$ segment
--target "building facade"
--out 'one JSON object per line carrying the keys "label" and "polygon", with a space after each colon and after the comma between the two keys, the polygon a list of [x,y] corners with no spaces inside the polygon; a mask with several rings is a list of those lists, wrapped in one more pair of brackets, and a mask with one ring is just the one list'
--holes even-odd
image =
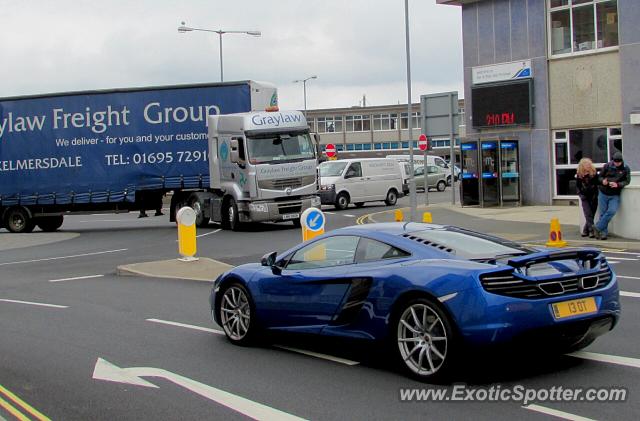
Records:
{"label": "building facade", "polygon": [[[640,167],[640,16],[640,2],[636,0],[437,0],[437,3],[460,6],[462,14],[466,125],[466,139],[519,139],[523,200],[525,204],[545,204],[576,198],[575,173],[579,159],[589,157],[599,166],[609,161],[614,152],[621,151],[633,171]],[[529,83],[529,98],[516,89],[516,83]],[[483,90],[502,94],[489,99],[482,95]],[[510,104],[516,115],[503,108],[504,104]],[[514,74],[507,71],[520,68],[529,69]],[[527,100],[530,113],[519,119],[517,113],[527,114]]]}
{"label": "building facade", "polygon": [[[408,124],[408,108],[406,104],[393,105],[338,108],[307,110],[307,119],[312,131],[318,133],[323,150],[327,144],[334,144],[339,158],[372,157],[383,157],[388,155],[409,154],[410,139]],[[423,153],[418,149],[417,140],[422,131],[422,119],[420,115],[420,103],[412,104],[412,131],[411,136],[416,153]],[[450,156],[450,142],[448,137],[430,139],[431,145],[429,154],[441,156],[449,161]],[[464,101],[460,99],[459,104],[460,112],[464,111]],[[459,145],[458,138],[455,144]]]}

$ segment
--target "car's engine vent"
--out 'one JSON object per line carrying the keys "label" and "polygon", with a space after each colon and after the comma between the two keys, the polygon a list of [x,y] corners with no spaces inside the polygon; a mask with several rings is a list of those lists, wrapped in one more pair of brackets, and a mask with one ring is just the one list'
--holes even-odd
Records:
{"label": "car's engine vent", "polygon": [[409,239],[423,244],[427,246],[430,246],[442,251],[449,253],[455,254],[455,250],[451,248],[438,243],[434,242],[409,234],[402,234],[402,236]]}

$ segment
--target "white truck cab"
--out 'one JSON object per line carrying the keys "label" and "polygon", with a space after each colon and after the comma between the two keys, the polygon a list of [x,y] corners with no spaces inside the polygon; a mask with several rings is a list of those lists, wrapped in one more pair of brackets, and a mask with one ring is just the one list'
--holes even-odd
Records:
{"label": "white truck cab", "polygon": [[345,209],[350,203],[354,203],[357,207],[363,206],[365,202],[383,201],[388,205],[395,205],[397,198],[403,196],[403,176],[399,162],[393,159],[381,158],[370,158],[366,159],[349,159],[323,162],[319,167],[320,179],[320,195],[322,204],[332,204],[338,209]]}
{"label": "white truck cab", "polygon": [[319,207],[316,146],[309,132],[309,127],[303,114],[298,111],[283,112],[255,112],[209,116],[210,190],[217,193],[205,203],[205,214],[215,221],[220,221],[224,227],[236,230],[241,223],[268,221],[274,222],[291,220],[298,226],[300,214],[309,207]]}

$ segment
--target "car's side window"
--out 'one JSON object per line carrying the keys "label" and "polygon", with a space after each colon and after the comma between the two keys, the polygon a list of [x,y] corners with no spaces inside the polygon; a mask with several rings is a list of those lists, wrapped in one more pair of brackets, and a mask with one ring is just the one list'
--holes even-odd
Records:
{"label": "car's side window", "polygon": [[351,164],[346,173],[345,178],[347,178],[362,177],[362,173],[361,164],[357,162],[355,162]]}
{"label": "car's side window", "polygon": [[312,269],[345,265],[354,263],[359,237],[353,236],[336,236],[320,240],[306,246],[296,251],[286,265],[285,269],[289,270]]}
{"label": "car's side window", "polygon": [[358,247],[357,259],[356,257],[357,262],[365,262],[388,259],[400,258],[410,256],[410,254],[391,245],[378,241],[367,238],[362,238]]}
{"label": "car's side window", "polygon": [[422,167],[415,169],[415,174],[416,176],[423,175],[424,175],[424,168]]}

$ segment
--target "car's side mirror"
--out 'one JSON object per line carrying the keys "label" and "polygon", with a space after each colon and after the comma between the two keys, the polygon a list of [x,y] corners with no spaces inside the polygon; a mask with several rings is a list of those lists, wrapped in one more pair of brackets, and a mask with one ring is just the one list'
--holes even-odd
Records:
{"label": "car's side mirror", "polygon": [[261,260],[261,265],[264,266],[272,267],[275,263],[277,256],[277,252],[271,252],[264,255]]}

